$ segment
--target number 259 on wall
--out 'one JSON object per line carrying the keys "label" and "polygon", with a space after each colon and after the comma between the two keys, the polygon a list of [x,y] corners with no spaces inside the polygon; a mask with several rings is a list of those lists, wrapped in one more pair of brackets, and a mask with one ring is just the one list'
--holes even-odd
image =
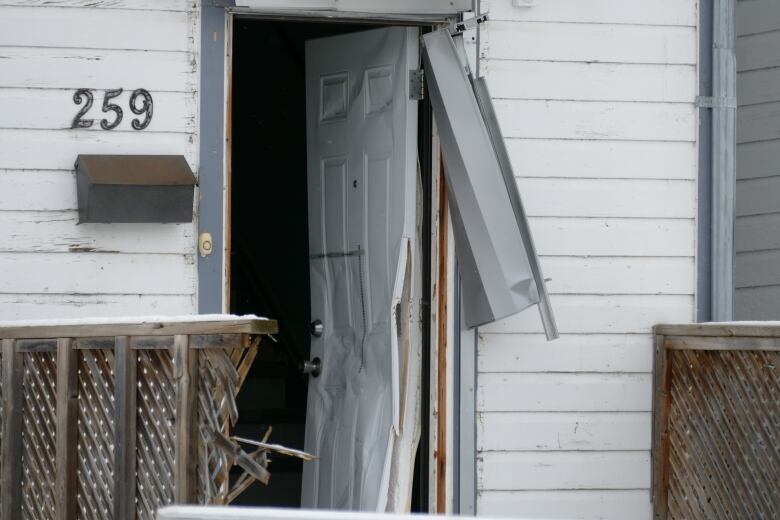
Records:
{"label": "number 259 on wall", "polygon": [[[134,130],[143,130],[150,124],[153,114],[153,99],[148,90],[140,88],[133,91],[129,100],[129,108],[136,115],[144,115],[144,119],[134,118],[131,125]],[[113,119],[102,119],[99,126],[105,130],[111,130],[115,128],[121,123],[124,113],[122,107],[110,101],[122,95],[123,89],[105,90],[101,112],[114,114]],[[71,127],[73,129],[93,127],[94,119],[85,119],[84,117],[91,108],[94,100],[93,89],[77,89],[73,96],[74,103],[78,105],[85,104],[74,117]]]}

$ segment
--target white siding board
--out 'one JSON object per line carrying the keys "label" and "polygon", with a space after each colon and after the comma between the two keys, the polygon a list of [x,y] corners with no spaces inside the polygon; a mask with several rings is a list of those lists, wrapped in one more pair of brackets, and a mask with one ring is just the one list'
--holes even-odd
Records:
{"label": "white siding board", "polygon": [[499,99],[494,102],[503,134],[506,138],[612,139],[648,141],[660,140],[667,141],[694,141],[696,120],[695,107],[691,104],[669,103],[632,103],[560,101],[520,100]]}
{"label": "white siding board", "polygon": [[184,154],[195,172],[198,166],[192,159],[197,156],[197,141],[194,134],[177,133],[117,132],[97,132],[42,130],[8,130],[0,129],[0,169],[46,169],[73,170],[77,154]]}
{"label": "white siding board", "polygon": [[490,21],[483,25],[484,44],[491,59],[585,62],[683,64],[696,65],[697,46],[696,31],[694,27],[679,27],[616,25],[593,23],[562,23]]}
{"label": "white siding board", "polygon": [[780,102],[772,102],[749,106],[740,106],[737,115],[737,143],[739,144],[757,141],[766,141],[780,138]]}
{"label": "white siding board", "polygon": [[[162,91],[193,91],[198,89],[198,78],[193,57],[186,53],[127,50],[0,47],[0,87],[33,88],[47,88],[73,90],[80,88],[109,89],[123,88],[130,89],[138,88],[139,78],[143,78],[143,87],[149,90],[153,96]],[[77,112],[76,106],[71,99],[67,103]]]}
{"label": "white siding board", "polygon": [[92,48],[134,49],[143,44],[143,49],[187,52],[192,50],[193,29],[189,12],[158,11],[151,15],[143,11],[131,10],[121,12],[90,8],[80,9],[24,7],[6,7],[0,7],[0,46],[54,47],[87,49]]}
{"label": "white siding board", "polygon": [[748,0],[750,1],[739,0],[736,4],[736,30],[738,36],[742,36],[776,30],[780,25],[780,4],[775,0]]}
{"label": "white siding board", "polygon": [[646,412],[651,410],[651,397],[652,375],[647,373],[625,374],[590,373],[565,374],[547,373],[484,373],[479,375],[479,388],[477,394],[477,407],[480,412],[612,412],[620,411],[633,412]]}
{"label": "white siding board", "polygon": [[682,102],[689,102],[696,92],[696,68],[690,65],[622,64],[494,60],[486,60],[481,65],[480,72],[487,77],[491,95],[496,98],[519,99],[609,101]]}
{"label": "white siding board", "polygon": [[[694,320],[694,295],[553,295],[551,299],[558,327],[562,333],[581,333],[592,334],[615,333],[650,333],[654,324],[688,322]],[[520,313],[495,322],[479,329],[484,332],[505,333],[541,333],[542,329],[537,311],[534,307]]]}
{"label": "white siding board", "polygon": [[695,266],[693,259],[684,257],[660,258],[630,257],[543,257],[542,266],[545,277],[550,280],[546,285],[550,294],[602,294],[606,295],[623,294],[692,294],[694,290]]}
{"label": "white siding board", "polygon": [[477,474],[480,487],[484,490],[509,490],[517,488],[532,490],[591,489],[637,489],[649,487],[650,475],[650,451],[595,452],[569,451],[567,452],[490,452],[481,454]]}
{"label": "white siding board", "polygon": [[737,38],[736,48],[737,70],[740,72],[772,67],[776,67],[780,66],[780,56],[776,51],[780,46],[780,31],[776,30],[771,32],[766,32]]}
{"label": "white siding board", "polygon": [[483,491],[477,497],[479,515],[502,517],[519,518],[579,519],[624,520],[628,518],[649,519],[653,513],[648,490],[548,490],[546,491]]}
{"label": "white siding board", "polygon": [[537,139],[506,139],[507,146],[516,175],[532,177],[594,178],[681,179],[695,179],[697,159],[695,142],[669,142],[601,140]]}
{"label": "white siding board", "polygon": [[774,140],[748,143],[737,145],[736,157],[737,161],[737,176],[739,180],[780,175],[780,140],[776,139]]}
{"label": "white siding board", "polygon": [[50,253],[0,253],[0,272],[4,273],[0,280],[0,293],[25,294],[49,293],[56,294],[98,294],[102,293],[121,294],[190,294],[195,283],[194,258],[181,255],[166,255],[83,253],[69,253],[55,254]]}
{"label": "white siding board", "polygon": [[652,414],[648,412],[629,412],[620,414],[599,412],[594,413],[504,412],[481,412],[478,417],[478,450],[503,452],[512,451],[594,451],[649,450],[651,446],[651,430]]}
{"label": "white siding board", "polygon": [[780,291],[780,249],[747,252],[739,252],[736,254],[735,267],[735,286],[737,289],[746,288],[753,288],[774,286],[776,290]]}
{"label": "white siding board", "polygon": [[578,0],[548,0],[537,2],[532,8],[514,7],[512,0],[482,0],[483,10],[487,11],[491,20],[558,22],[650,25],[695,26],[697,21],[697,11],[694,3],[675,0],[657,0],[650,2],[643,0],[589,0],[585,2]]}
{"label": "white siding board", "polygon": [[636,217],[659,218],[694,218],[696,214],[696,182],[690,181],[619,179],[576,179],[522,178],[517,181],[523,200],[526,212],[529,216],[556,217],[618,217],[629,218]]}
{"label": "white siding board", "polygon": [[738,288],[735,291],[735,319],[740,320],[776,320],[780,319],[780,287],[776,286],[766,286],[768,287]]}
{"label": "white siding board", "polygon": [[10,295],[0,294],[0,319],[5,320],[34,319],[55,319],[93,317],[160,315],[172,315],[191,314],[195,312],[195,299],[193,294],[181,295],[117,295],[95,294],[88,295],[72,294],[26,294]]}
{"label": "white siding board", "polygon": [[0,211],[0,252],[73,252],[130,253],[195,254],[195,240],[193,225],[187,224],[78,224],[78,217],[75,211],[68,212]]}
{"label": "white siding board", "polygon": [[[17,89],[0,89],[0,112],[3,116],[0,120],[0,129],[39,129],[64,130],[76,133],[85,132],[105,132],[99,124],[104,118],[109,124],[115,121],[116,115],[113,111],[103,112],[101,108],[104,102],[104,91],[94,91],[94,104],[82,118],[95,120],[90,128],[70,130],[74,116],[85,104],[76,105],[73,100],[73,92],[67,90]],[[133,133],[176,132],[194,132],[196,128],[196,96],[192,94],[159,92],[153,94],[154,110],[152,119],[148,127],[142,131],[135,131],[130,124],[135,118],[142,122],[146,115],[136,115],[130,109],[129,101],[133,91],[125,89],[122,94],[111,99],[110,103],[118,105],[123,110],[123,117],[119,125],[111,131],[115,133],[126,132]]]}
{"label": "white siding board", "polygon": [[691,219],[633,219],[611,218],[537,217],[529,219],[535,245],[538,253],[545,256],[647,256],[694,257],[695,220]]}
{"label": "white siding board", "polygon": [[0,0],[0,6],[47,7],[89,8],[110,9],[123,9],[147,11],[181,11],[194,10],[197,6],[196,1],[190,0]]}
{"label": "white siding board", "polygon": [[776,213],[742,217],[736,220],[735,227],[735,248],[737,252],[745,252],[772,249],[780,249],[780,213]]}
{"label": "white siding board", "polygon": [[554,342],[548,342],[543,334],[492,334],[479,331],[479,346],[478,369],[480,373],[501,373],[508,372],[521,373],[544,372],[651,372],[653,368],[653,357],[652,338],[651,334],[564,334]]}
{"label": "white siding board", "polygon": [[774,213],[780,212],[780,176],[774,177],[766,177],[755,179],[742,179],[738,178],[736,185],[736,213],[737,219],[744,216]]}
{"label": "white siding board", "polygon": [[737,80],[737,93],[738,103],[740,107],[754,104],[780,101],[780,68],[775,67],[764,69],[739,73]]}

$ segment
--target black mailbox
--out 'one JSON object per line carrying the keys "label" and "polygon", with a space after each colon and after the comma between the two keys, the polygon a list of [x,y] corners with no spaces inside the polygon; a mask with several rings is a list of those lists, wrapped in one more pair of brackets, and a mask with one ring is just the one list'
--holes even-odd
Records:
{"label": "black mailbox", "polygon": [[77,176],[77,189],[80,223],[174,223],[191,222],[193,218],[193,208],[195,177],[185,158],[180,155],[79,155],[75,165]]}

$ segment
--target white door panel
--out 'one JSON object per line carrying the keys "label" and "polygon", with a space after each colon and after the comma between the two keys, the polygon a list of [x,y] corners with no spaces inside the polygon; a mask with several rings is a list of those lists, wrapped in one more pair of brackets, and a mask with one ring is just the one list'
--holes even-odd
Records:
{"label": "white door panel", "polygon": [[312,339],[311,356],[321,358],[321,375],[309,381],[305,448],[320,458],[303,466],[302,506],[337,509],[384,510],[386,506],[391,462],[399,421],[398,329],[392,313],[400,297],[407,244],[415,232],[417,103],[409,100],[409,70],[418,67],[418,31],[413,28],[384,28],[308,41],[306,46],[307,138],[311,273],[312,319],[324,322],[324,334]]}

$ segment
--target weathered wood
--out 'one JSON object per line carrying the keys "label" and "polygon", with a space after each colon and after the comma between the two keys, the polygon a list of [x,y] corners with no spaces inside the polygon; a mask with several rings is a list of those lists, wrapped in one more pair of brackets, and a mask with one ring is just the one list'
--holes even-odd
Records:
{"label": "weathered wood", "polygon": [[3,410],[2,425],[3,432],[2,439],[2,464],[0,474],[0,493],[2,493],[2,509],[0,513],[1,520],[14,520],[21,517],[22,490],[21,484],[22,470],[22,408],[22,359],[15,347],[15,341],[10,339],[2,339]]}
{"label": "weathered wood", "polygon": [[78,366],[77,353],[72,347],[73,340],[69,338],[62,338],[57,341],[56,433],[56,464],[55,503],[57,518],[61,520],[75,520],[77,508],[77,442],[78,432],[77,428],[78,410]]}
{"label": "weathered wood", "polygon": [[665,340],[665,348],[671,350],[742,350],[765,351],[776,351],[780,350],[780,338],[748,336],[723,337],[711,336],[667,336]]}
{"label": "weathered wood", "polygon": [[663,335],[657,334],[655,344],[654,415],[652,461],[652,499],[655,504],[654,511],[656,520],[665,520],[667,511],[668,468],[667,464],[669,452],[668,419],[670,400],[670,388],[669,367],[666,361],[666,353]]}
{"label": "weathered wood", "polygon": [[12,339],[19,338],[57,338],[66,336],[73,337],[100,337],[122,335],[132,336],[143,335],[152,336],[186,334],[192,335],[203,334],[278,334],[278,325],[275,319],[239,318],[229,320],[199,321],[194,320],[171,321],[158,321],[154,319],[147,321],[140,317],[138,322],[97,323],[93,324],[42,325],[0,326],[0,337]]}
{"label": "weathered wood", "polygon": [[136,355],[130,347],[127,336],[116,336],[114,347],[115,378],[114,395],[115,399],[114,418],[115,438],[113,484],[113,520],[135,520],[136,470],[136,398],[137,394],[136,373]]}
{"label": "weathered wood", "polygon": [[115,345],[115,338],[111,337],[97,337],[93,338],[78,338],[74,339],[74,344],[73,348],[87,350],[113,350]]}
{"label": "weathered wood", "polygon": [[243,336],[234,334],[208,334],[204,335],[190,335],[190,348],[202,349],[215,348],[227,348],[231,349],[242,348],[247,348],[242,344]]}
{"label": "weathered wood", "polygon": [[732,337],[737,337],[741,336],[750,337],[764,337],[769,338],[776,337],[780,337],[780,322],[722,322],[718,323],[669,324],[657,325],[655,328],[656,333],[666,336],[698,336],[709,337],[713,336]]}
{"label": "weathered wood", "polygon": [[129,338],[130,348],[134,350],[146,350],[165,349],[169,350],[173,348],[174,342],[174,336],[133,336]]}
{"label": "weathered wood", "polygon": [[198,354],[189,348],[189,337],[185,335],[176,335],[174,342],[174,377],[176,388],[176,428],[175,451],[174,492],[174,503],[192,503],[196,500],[197,462],[198,449],[197,422],[198,364]]}
{"label": "weathered wood", "polygon": [[57,352],[57,339],[21,339],[16,341],[16,348],[17,352],[25,353],[48,352]]}

